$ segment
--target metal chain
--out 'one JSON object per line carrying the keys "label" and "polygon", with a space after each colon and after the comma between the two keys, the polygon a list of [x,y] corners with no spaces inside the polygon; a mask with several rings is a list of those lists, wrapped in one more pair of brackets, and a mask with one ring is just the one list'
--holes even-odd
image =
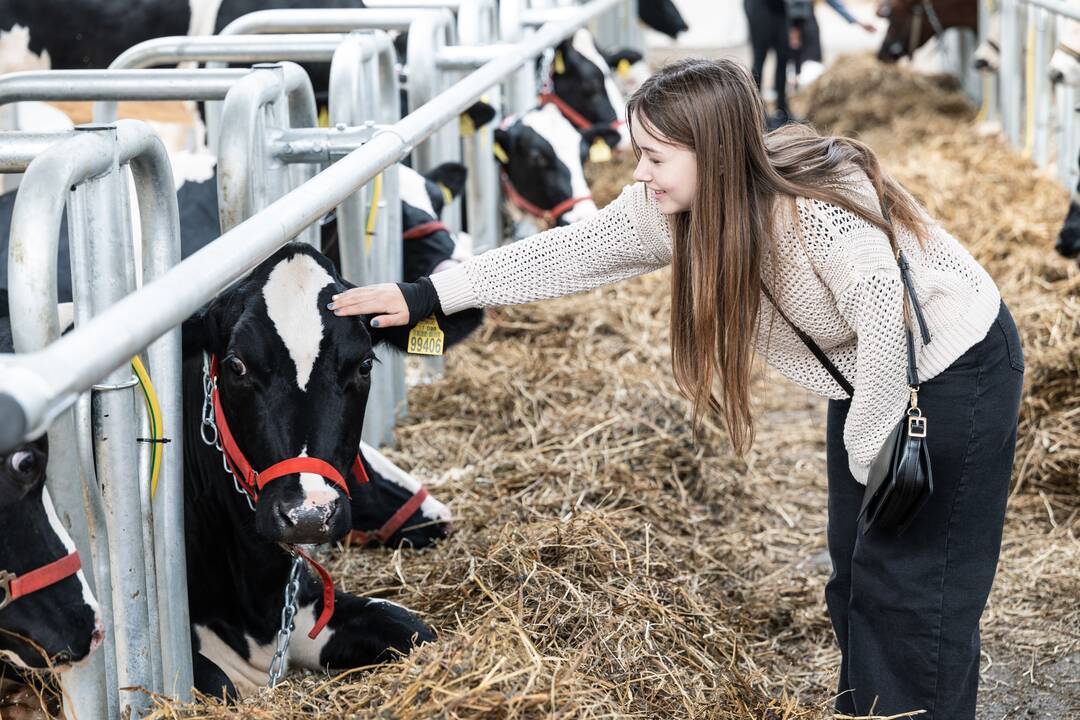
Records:
{"label": "metal chain", "polygon": [[244,497],[250,509],[254,512],[255,508],[251,495],[243,488],[230,463],[221,443],[220,436],[215,419],[212,396],[213,392],[216,387],[215,380],[211,377],[209,355],[204,352],[203,357],[203,379],[204,399],[200,431],[202,441],[207,445],[216,448],[221,456],[223,469],[232,479],[235,491]]}
{"label": "metal chain", "polygon": [[293,553],[293,561],[289,579],[284,592],[284,603],[281,616],[281,623],[277,636],[276,649],[269,668],[268,675],[269,684],[271,688],[278,684],[287,670],[287,663],[286,659],[292,634],[295,629],[295,618],[297,611],[297,601],[303,560],[299,554]]}

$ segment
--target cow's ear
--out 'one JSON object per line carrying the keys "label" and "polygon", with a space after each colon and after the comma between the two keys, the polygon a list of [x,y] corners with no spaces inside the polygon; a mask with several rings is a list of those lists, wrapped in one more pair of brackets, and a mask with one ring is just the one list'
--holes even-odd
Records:
{"label": "cow's ear", "polygon": [[510,153],[513,152],[513,135],[508,131],[498,127],[494,132],[494,136],[493,153],[500,163],[505,166],[509,164],[510,160]]}
{"label": "cow's ear", "polygon": [[235,324],[238,313],[234,312],[233,303],[227,290],[225,294],[216,298],[185,320],[182,326],[182,351],[184,356],[205,351],[214,354],[220,354],[223,349],[225,329]]}
{"label": "cow's ear", "polygon": [[612,70],[621,75],[627,73],[632,65],[643,60],[643,54],[636,50],[629,48],[623,48],[610,53],[606,52],[602,53],[607,63]]}
{"label": "cow's ear", "polygon": [[[444,349],[451,347],[465,338],[481,325],[483,317],[483,309],[473,308],[448,315],[436,310],[434,317],[440,329],[444,335]],[[407,352],[410,332],[420,320],[410,323],[409,325],[383,328],[370,328],[370,318],[365,318],[371,333],[373,345],[387,343],[402,352]]]}
{"label": "cow's ear", "polygon": [[461,115],[462,135],[468,135],[493,121],[497,113],[496,109],[490,104],[480,99],[467,109]]}
{"label": "cow's ear", "polygon": [[459,196],[464,189],[468,172],[464,164],[453,162],[448,162],[440,165],[423,175],[426,179],[436,184],[442,192],[445,204],[449,204],[453,199]]}

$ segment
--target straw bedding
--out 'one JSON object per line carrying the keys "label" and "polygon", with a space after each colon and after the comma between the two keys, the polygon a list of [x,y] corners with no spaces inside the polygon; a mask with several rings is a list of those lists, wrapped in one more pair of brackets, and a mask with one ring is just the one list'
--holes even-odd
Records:
{"label": "straw bedding", "polygon": [[[669,369],[667,273],[662,272],[578,297],[492,312],[479,335],[449,355],[445,379],[413,388],[393,459],[422,478],[455,512],[455,533],[439,546],[425,551],[336,551],[330,567],[341,586],[353,592],[388,598],[418,611],[439,633],[439,641],[384,666],[335,676],[298,676],[231,709],[212,703],[183,707],[159,700],[154,717],[229,718],[371,717],[390,718],[827,718],[839,660],[821,595],[830,570],[825,548],[824,403],[762,369],[754,393],[758,419],[757,443],[745,460],[734,459],[722,432],[707,422],[695,443]],[[838,64],[808,94],[804,112],[825,130],[855,131],[877,149],[886,165],[991,271],[1013,311],[1024,339],[1028,380],[1002,564],[984,623],[984,669],[1016,667],[1000,685],[991,670],[984,681],[983,711],[1016,704],[1061,659],[1080,650],[1080,617],[1075,608],[1080,549],[1076,541],[1080,463],[1080,272],[1051,253],[1068,194],[994,139],[973,130],[971,109],[943,83],[857,58]],[[593,177],[598,203],[610,198],[629,177],[632,161],[623,160]],[[1074,701],[1075,685],[1057,685],[1063,703]]]}

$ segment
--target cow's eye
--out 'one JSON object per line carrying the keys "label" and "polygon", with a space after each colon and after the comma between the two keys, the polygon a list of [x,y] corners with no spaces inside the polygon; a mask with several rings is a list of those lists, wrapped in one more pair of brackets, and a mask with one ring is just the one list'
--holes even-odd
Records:
{"label": "cow's eye", "polygon": [[374,358],[366,358],[359,364],[358,371],[361,376],[365,377],[369,376],[373,368],[374,362]]}
{"label": "cow's eye", "polygon": [[27,450],[22,450],[14,453],[9,457],[8,462],[9,467],[12,473],[18,477],[27,478],[34,476],[36,474],[38,466],[38,458],[36,454]]}
{"label": "cow's eye", "polygon": [[530,154],[530,165],[536,168],[542,169],[548,167],[548,161],[546,155],[535,151]]}
{"label": "cow's eye", "polygon": [[241,359],[235,355],[231,354],[225,358],[224,363],[233,374],[239,377],[247,376],[247,368]]}

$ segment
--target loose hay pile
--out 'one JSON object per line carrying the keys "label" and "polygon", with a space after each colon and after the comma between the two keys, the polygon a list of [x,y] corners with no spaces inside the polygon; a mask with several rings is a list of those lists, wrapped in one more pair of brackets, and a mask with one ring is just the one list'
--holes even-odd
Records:
{"label": "loose hay pile", "polygon": [[[298,677],[235,708],[160,704],[156,717],[593,718],[824,718],[839,661],[821,596],[830,565],[824,555],[825,501],[823,403],[767,372],[755,394],[760,420],[757,444],[744,463],[731,458],[723,434],[709,425],[695,447],[669,370],[667,274],[661,273],[578,297],[491,313],[481,335],[450,355],[445,380],[410,391],[410,420],[399,429],[395,460],[426,479],[434,495],[453,502],[456,533],[427,552],[339,552],[331,569],[347,590],[390,598],[419,611],[438,630],[441,640],[389,665],[336,678]],[[986,264],[1001,286],[1024,335],[1029,381],[1017,467],[1023,485],[1011,504],[1001,571],[984,626],[986,656],[998,660],[1020,647],[1034,683],[1045,658],[1080,648],[1080,618],[1075,609],[1079,552],[1076,542],[1078,429],[1078,276],[1075,268],[1051,255],[1052,235],[1064,211],[1066,193],[1048,181],[1034,179],[1029,166],[954,118],[971,116],[927,95],[923,80],[894,67],[868,75],[866,61],[856,59],[825,76],[818,100],[830,109],[809,117],[824,124],[841,115],[831,97],[845,97],[845,83],[877,78],[860,95],[847,95],[847,109],[892,170]],[[859,108],[892,107],[902,89],[921,117],[897,122]],[[610,195],[627,180],[615,179],[603,191]]]}

